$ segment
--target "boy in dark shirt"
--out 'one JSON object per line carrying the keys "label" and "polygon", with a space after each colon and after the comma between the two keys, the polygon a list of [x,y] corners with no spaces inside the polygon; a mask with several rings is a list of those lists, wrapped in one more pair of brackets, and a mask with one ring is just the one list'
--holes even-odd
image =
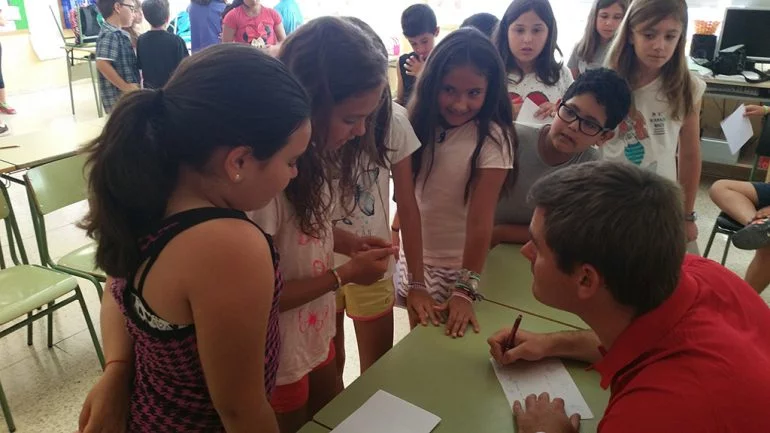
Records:
{"label": "boy in dark shirt", "polygon": [[436,16],[432,9],[427,4],[414,4],[402,12],[401,23],[403,33],[412,47],[413,52],[400,56],[398,63],[398,84],[396,102],[406,107],[416,79],[419,75],[428,56],[434,47],[435,39],[439,33]]}
{"label": "boy in dark shirt", "polygon": [[168,0],[145,0],[141,6],[146,19],[153,28],[139,37],[137,44],[137,67],[142,71],[143,87],[154,89],[163,87],[181,61],[189,55],[185,42],[182,38],[165,30],[169,20],[170,12]]}

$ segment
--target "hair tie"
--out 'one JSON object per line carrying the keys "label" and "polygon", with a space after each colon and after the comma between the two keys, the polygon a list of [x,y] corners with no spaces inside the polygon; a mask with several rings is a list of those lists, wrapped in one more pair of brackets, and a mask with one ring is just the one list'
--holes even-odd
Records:
{"label": "hair tie", "polygon": [[161,110],[163,107],[164,97],[164,93],[163,89],[159,89],[155,91],[156,93],[153,102],[153,104],[157,110]]}

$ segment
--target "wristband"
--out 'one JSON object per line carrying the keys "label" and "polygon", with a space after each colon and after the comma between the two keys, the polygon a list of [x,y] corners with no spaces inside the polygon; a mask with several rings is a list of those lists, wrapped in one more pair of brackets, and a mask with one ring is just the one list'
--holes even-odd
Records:
{"label": "wristband", "polygon": [[342,280],[337,270],[337,268],[333,268],[329,270],[335,278],[336,280],[336,285],[333,290],[335,291],[340,289],[342,286]]}
{"label": "wristband", "polygon": [[764,107],[763,105],[764,115],[766,115],[770,114],[770,106],[766,105]]}
{"label": "wristband", "polygon": [[116,363],[129,364],[129,361],[116,359],[117,360],[112,360],[107,362],[104,367],[103,371],[106,371],[107,367],[112,364]]}
{"label": "wristband", "polygon": [[410,281],[407,285],[407,287],[408,291],[415,290],[420,290],[427,291],[427,287],[424,283],[420,282]]}
{"label": "wristband", "polygon": [[454,297],[462,298],[463,299],[467,301],[471,304],[473,304],[473,299],[470,297],[464,292],[460,290],[453,290],[452,294],[450,295],[450,299]]}

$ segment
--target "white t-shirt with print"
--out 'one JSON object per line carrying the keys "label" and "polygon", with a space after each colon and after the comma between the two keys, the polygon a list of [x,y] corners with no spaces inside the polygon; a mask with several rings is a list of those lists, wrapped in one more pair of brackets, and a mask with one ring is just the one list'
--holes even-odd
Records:
{"label": "white t-shirt with print", "polygon": [[546,102],[554,103],[557,100],[562,97],[574,80],[570,71],[566,66],[562,66],[559,79],[554,85],[547,85],[538,79],[537,74],[533,72],[525,75],[523,79],[518,83],[514,82],[518,75],[516,74],[508,74],[508,82],[507,86],[510,99],[515,104],[519,104],[523,103],[525,98],[532,100],[535,104],[539,106]]}
{"label": "white t-shirt with print", "polygon": [[[368,168],[358,175],[356,183],[356,193],[354,205],[351,215],[344,215],[344,209],[338,205],[339,212],[335,220],[336,227],[354,233],[359,236],[375,236],[390,242],[391,233],[389,212],[391,192],[388,171],[374,164],[370,164]],[[392,118],[386,142],[388,161],[392,164],[396,164],[407,158],[420,147],[420,143],[410,123],[407,110],[396,103],[392,103]],[[393,270],[392,260],[385,278],[389,278]],[[337,260],[337,264],[341,264],[349,260],[345,257]]]}
{"label": "white t-shirt with print", "polygon": [[[660,77],[649,84],[633,91],[633,102],[629,114],[615,130],[615,137],[600,147],[603,159],[608,160],[629,162],[654,172],[674,181],[678,180],[676,158],[683,119],[676,120],[672,119],[667,98],[662,89],[662,78]],[[695,75],[691,74],[693,85],[693,105],[700,101],[705,91],[706,83]]]}
{"label": "white t-shirt with print", "polygon": [[[431,157],[427,150],[423,153],[422,168],[416,182],[415,194],[421,215],[424,263],[428,265],[449,268],[461,268],[466,235],[466,222],[469,204],[464,201],[464,195],[471,171],[471,159],[477,143],[477,127],[475,122],[471,121],[462,126],[446,131],[443,142],[435,144],[435,151],[432,168],[426,180],[426,172]],[[488,137],[483,144],[476,163],[477,168],[511,169],[513,165],[512,149],[500,138],[495,141]],[[494,124],[490,129],[493,137],[501,137],[501,129]]]}
{"label": "white t-shirt with print", "polygon": [[[280,363],[277,375],[277,386],[295,383],[327,359],[331,340],[336,332],[336,304],[334,292],[330,292],[297,308],[280,313],[279,323],[281,339]],[[301,232],[297,223],[293,208],[283,193],[270,202],[265,208],[250,213],[251,219],[259,225],[264,231],[273,236],[275,246],[280,256],[280,268],[285,281],[322,276],[333,266],[333,244],[331,219],[324,239],[315,239]]]}

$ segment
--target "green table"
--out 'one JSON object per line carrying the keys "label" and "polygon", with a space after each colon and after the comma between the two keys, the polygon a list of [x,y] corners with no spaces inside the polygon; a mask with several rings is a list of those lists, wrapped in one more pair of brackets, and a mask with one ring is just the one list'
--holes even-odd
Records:
{"label": "green table", "polygon": [[313,421],[311,421],[302,427],[297,433],[327,433],[331,430],[325,427],[324,427]]}
{"label": "green table", "polygon": [[584,321],[574,314],[555,309],[539,302],[532,293],[532,281],[531,264],[520,252],[521,245],[498,245],[488,255],[481,281],[480,289],[484,296],[490,301],[534,315],[565,324],[572,327],[582,329],[590,329]]}
{"label": "green table", "polygon": [[[517,312],[490,302],[481,302],[476,309],[482,330],[480,334],[470,333],[459,339],[451,339],[443,334],[443,328],[421,327],[415,329],[313,418],[316,422],[333,429],[356,410],[380,388],[439,416],[442,420],[434,433],[502,433],[515,431],[512,413],[489,360],[487,337],[496,330],[511,326]],[[586,365],[574,362],[566,362],[568,369],[596,418],[583,422],[582,432],[594,432],[607,404],[609,393],[599,388],[599,373],[585,370]],[[540,332],[550,332],[568,329],[565,325],[526,314],[521,325],[522,329]]]}

